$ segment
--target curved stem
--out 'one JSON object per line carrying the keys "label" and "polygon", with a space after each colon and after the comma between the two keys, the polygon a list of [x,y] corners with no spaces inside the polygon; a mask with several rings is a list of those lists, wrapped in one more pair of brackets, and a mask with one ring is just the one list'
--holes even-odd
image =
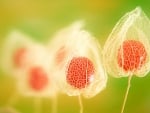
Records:
{"label": "curved stem", "polygon": [[121,111],[121,113],[124,113],[124,109],[126,104],[127,99],[130,87],[131,87],[131,81],[132,75],[128,77],[128,84],[127,88],[124,99]]}

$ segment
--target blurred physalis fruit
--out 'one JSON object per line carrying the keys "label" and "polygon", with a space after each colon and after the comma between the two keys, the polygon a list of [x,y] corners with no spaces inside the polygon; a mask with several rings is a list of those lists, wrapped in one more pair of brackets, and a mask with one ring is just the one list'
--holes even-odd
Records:
{"label": "blurred physalis fruit", "polygon": [[6,74],[11,75],[16,75],[22,66],[25,65],[25,57],[27,57],[27,53],[28,49],[26,49],[34,44],[34,42],[30,39],[32,38],[18,31],[14,30],[6,37],[5,36],[5,41],[3,42],[2,49],[2,54],[0,60],[1,60],[0,62],[2,69]]}
{"label": "blurred physalis fruit", "polygon": [[29,83],[32,89],[36,91],[40,91],[44,89],[47,85],[49,81],[48,77],[46,76],[48,76],[46,72],[45,73],[44,69],[41,68],[43,67],[34,67],[30,69],[29,72]]}
{"label": "blurred physalis fruit", "polygon": [[16,50],[14,54],[14,62],[15,66],[20,67],[24,65],[24,62],[22,61],[24,61],[27,50],[24,48],[20,48]]}
{"label": "blurred physalis fruit", "polygon": [[56,65],[58,65],[62,63],[62,60],[63,62],[67,53],[67,47],[66,49],[63,45],[59,50],[58,48],[58,52],[57,50],[55,61],[56,59]]}

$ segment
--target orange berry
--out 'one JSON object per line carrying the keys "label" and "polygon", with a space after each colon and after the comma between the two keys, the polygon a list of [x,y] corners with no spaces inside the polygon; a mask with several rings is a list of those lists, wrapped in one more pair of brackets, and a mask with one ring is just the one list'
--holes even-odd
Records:
{"label": "orange berry", "polygon": [[62,46],[56,53],[56,58],[55,56],[56,60],[56,64],[58,65],[62,63],[65,58],[65,57],[67,53],[66,54],[66,50],[65,46]]}
{"label": "orange berry", "polygon": [[72,86],[79,89],[84,88],[91,82],[91,78],[94,74],[94,70],[95,71],[93,63],[88,58],[84,57],[74,57],[71,61],[67,70],[67,78],[66,78],[68,83]]}
{"label": "orange berry", "polygon": [[24,64],[23,60],[25,56],[26,52],[26,49],[24,48],[20,48],[16,50],[14,56],[14,62],[15,66],[19,67],[23,65]]}
{"label": "orange berry", "polygon": [[47,85],[49,81],[48,82],[48,78],[47,74],[42,67],[34,67],[30,69],[29,72],[29,83],[31,88],[37,91],[40,91],[44,89]]}
{"label": "orange berry", "polygon": [[135,40],[126,40],[128,41],[124,41],[123,44],[123,46],[122,44],[118,51],[118,63],[119,67],[123,68],[126,71],[132,71],[137,70],[145,63],[147,55],[144,45],[140,42]]}

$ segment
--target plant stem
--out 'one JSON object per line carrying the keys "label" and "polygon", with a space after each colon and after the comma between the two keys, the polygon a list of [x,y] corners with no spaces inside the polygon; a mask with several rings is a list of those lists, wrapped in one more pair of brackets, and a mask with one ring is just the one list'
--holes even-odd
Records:
{"label": "plant stem", "polygon": [[128,84],[127,88],[124,99],[121,111],[121,113],[124,113],[124,110],[128,96],[129,90],[131,86],[131,80],[132,76],[131,74],[128,78]]}
{"label": "plant stem", "polygon": [[83,105],[82,100],[80,94],[78,97],[80,108],[80,113],[83,113]]}

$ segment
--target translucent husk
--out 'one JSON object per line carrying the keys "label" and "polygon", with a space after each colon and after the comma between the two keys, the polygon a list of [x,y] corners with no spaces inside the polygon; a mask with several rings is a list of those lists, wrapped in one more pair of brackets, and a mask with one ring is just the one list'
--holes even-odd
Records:
{"label": "translucent husk", "polygon": [[[51,71],[51,68],[49,64],[51,59],[51,55],[48,53],[47,48],[40,44],[30,39],[32,38],[16,30],[14,30],[7,36],[2,49],[3,51],[2,50],[1,61],[2,59],[1,66],[2,68],[6,74],[11,75],[16,78],[16,87],[20,94],[26,96],[31,96],[44,97],[42,96],[51,97],[56,96],[57,90],[56,83],[55,85],[53,74]],[[46,72],[50,81],[50,82],[46,88],[44,90],[37,92],[32,89],[29,84],[29,73],[28,73],[30,68],[35,67],[33,66],[37,66],[43,68]],[[27,50],[27,54],[24,60],[25,60],[26,64],[20,67],[18,67],[14,66],[13,58],[14,52],[17,48],[18,50],[20,48],[24,48]]]}
{"label": "translucent husk", "polygon": [[33,41],[29,39],[31,38],[27,36],[20,32],[16,30],[15,30],[11,32],[10,32],[8,36],[6,37],[4,42],[2,46],[1,64],[0,65],[2,69],[5,73],[9,75],[14,75],[12,76],[17,75],[15,74],[20,71],[19,70],[18,68],[15,68],[13,60],[14,51],[18,48],[27,47],[33,44]]}
{"label": "translucent husk", "polygon": [[[55,62],[53,62],[54,70],[56,74],[57,77],[56,78],[58,82],[61,91],[66,93],[70,96],[77,96],[82,95],[87,98],[93,97],[105,88],[107,80],[107,77],[104,69],[103,68],[102,62],[101,59],[101,53],[100,55],[101,50],[99,45],[95,39],[86,31],[82,29],[82,22],[76,22],[74,23],[68,27],[65,28],[56,33],[53,38],[54,38],[50,43],[50,52],[52,52],[53,58],[54,60],[52,61],[55,61],[57,51],[62,47],[64,47],[66,52],[65,58],[61,61],[61,65],[56,65]],[[86,57],[90,59],[93,63],[95,67],[95,71],[94,78],[90,79],[92,80],[91,84],[86,87],[87,88],[79,89],[75,88],[70,85],[66,82],[66,73],[70,62],[73,57]]]}
{"label": "translucent husk", "polygon": [[[144,76],[149,72],[150,68],[150,40],[149,42],[150,36],[149,30],[150,28],[150,21],[140,7],[137,7],[137,8],[130,12],[126,14],[121,18],[113,29],[108,38],[104,46],[103,53],[103,58],[106,69],[109,74],[116,77],[125,77],[130,75],[134,75],[139,77],[143,77]],[[146,61],[141,67],[142,68],[132,71],[124,71],[123,67],[119,67],[118,64],[117,59],[118,49],[124,44],[122,43],[126,40],[133,40],[140,41],[144,46],[147,54]],[[123,51],[122,49],[122,53],[123,55]]]}

